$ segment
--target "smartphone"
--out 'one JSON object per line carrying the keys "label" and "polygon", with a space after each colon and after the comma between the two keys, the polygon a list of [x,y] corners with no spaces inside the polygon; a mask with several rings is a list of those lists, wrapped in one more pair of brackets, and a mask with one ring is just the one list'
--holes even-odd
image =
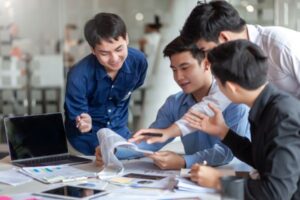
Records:
{"label": "smartphone", "polygon": [[35,193],[34,195],[40,196],[57,198],[66,199],[71,199],[75,200],[82,199],[90,199],[109,194],[104,190],[102,190],[91,188],[76,186],[65,185],[57,188],[55,188],[41,192],[42,193]]}
{"label": "smartphone", "polygon": [[131,173],[123,175],[123,177],[134,178],[141,179],[156,180],[160,180],[166,177],[162,176],[152,175],[140,174],[134,173]]}
{"label": "smartphone", "polygon": [[161,133],[143,133],[140,135],[146,136],[157,137],[161,137],[164,135]]}

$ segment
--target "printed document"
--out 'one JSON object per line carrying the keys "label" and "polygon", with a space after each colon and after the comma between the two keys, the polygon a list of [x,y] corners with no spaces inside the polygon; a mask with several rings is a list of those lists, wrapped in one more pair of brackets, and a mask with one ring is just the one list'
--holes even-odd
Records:
{"label": "printed document", "polygon": [[27,176],[21,174],[16,170],[18,169],[8,169],[10,170],[0,171],[0,183],[3,183],[8,184],[14,186],[15,186],[26,183],[32,181],[32,178],[30,178]]}
{"label": "printed document", "polygon": [[134,143],[130,143],[125,140],[127,139],[125,139],[110,129],[106,128],[102,128],[97,132],[97,136],[99,141],[103,161],[105,166],[104,171],[108,172],[112,174],[116,175],[123,172],[124,171],[124,167],[121,161],[119,161],[117,157],[115,155],[115,149],[118,147],[126,148],[131,149],[135,151],[147,154],[153,154],[153,152],[151,151],[143,150],[138,148]]}
{"label": "printed document", "polygon": [[35,167],[24,167],[20,169],[20,172],[32,177],[35,179],[40,181],[44,183],[49,183],[64,182],[81,180],[93,177],[96,177],[96,173],[86,171],[70,166],[65,165],[61,165],[59,166],[55,166]]}

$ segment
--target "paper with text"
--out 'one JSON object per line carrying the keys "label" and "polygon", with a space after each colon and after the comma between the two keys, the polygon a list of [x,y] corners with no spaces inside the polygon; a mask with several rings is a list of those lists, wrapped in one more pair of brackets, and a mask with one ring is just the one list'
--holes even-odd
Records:
{"label": "paper with text", "polygon": [[86,179],[92,177],[96,177],[96,173],[85,171],[71,166],[63,165],[61,166],[55,166],[35,167],[24,167],[20,169],[20,173],[21,172],[38,180],[44,183],[50,183],[63,182],[81,180]]}
{"label": "paper with text", "polygon": [[8,169],[10,170],[0,171],[0,183],[3,183],[8,184],[14,186],[15,186],[26,183],[32,181],[32,178],[29,178],[28,176],[21,174],[16,170],[18,169]]}
{"label": "paper with text", "polygon": [[131,149],[135,151],[147,154],[153,154],[153,152],[151,151],[143,150],[138,148],[134,143],[130,143],[125,140],[127,139],[125,139],[110,129],[106,128],[102,128],[97,132],[97,136],[99,141],[102,157],[105,167],[103,171],[109,171],[107,172],[115,171],[116,173],[115,175],[124,171],[124,167],[121,161],[119,161],[117,157],[115,155],[115,149],[118,147],[126,148]]}

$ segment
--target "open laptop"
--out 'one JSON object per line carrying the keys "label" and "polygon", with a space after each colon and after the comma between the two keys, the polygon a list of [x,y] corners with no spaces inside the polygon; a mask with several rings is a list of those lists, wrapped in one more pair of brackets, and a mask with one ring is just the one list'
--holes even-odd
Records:
{"label": "open laptop", "polygon": [[70,155],[68,152],[66,134],[64,126],[62,114],[60,113],[54,113],[52,114],[48,114],[14,117],[8,117],[4,118],[4,123],[12,164],[22,167],[43,166],[66,164],[79,164],[89,162],[93,161],[92,160],[80,157]]}

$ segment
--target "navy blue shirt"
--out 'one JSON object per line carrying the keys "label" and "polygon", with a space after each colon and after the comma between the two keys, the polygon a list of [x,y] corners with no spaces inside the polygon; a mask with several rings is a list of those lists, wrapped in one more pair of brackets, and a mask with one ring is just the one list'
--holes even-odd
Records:
{"label": "navy blue shirt", "polygon": [[[66,88],[65,103],[66,129],[68,138],[73,147],[74,147],[79,151],[87,155],[94,154],[95,147],[99,144],[96,134],[99,129],[106,127],[113,130],[123,137],[127,139],[130,137],[130,132],[127,126],[128,118],[128,106],[131,95],[132,92],[143,84],[145,78],[147,67],[147,62],[144,54],[139,51],[132,48],[128,48],[128,56],[114,80],[111,79],[104,68],[92,53],[84,58],[69,71]],[[88,133],[81,133],[76,127],[75,118],[82,113],[88,113],[92,118],[92,130]]]}

